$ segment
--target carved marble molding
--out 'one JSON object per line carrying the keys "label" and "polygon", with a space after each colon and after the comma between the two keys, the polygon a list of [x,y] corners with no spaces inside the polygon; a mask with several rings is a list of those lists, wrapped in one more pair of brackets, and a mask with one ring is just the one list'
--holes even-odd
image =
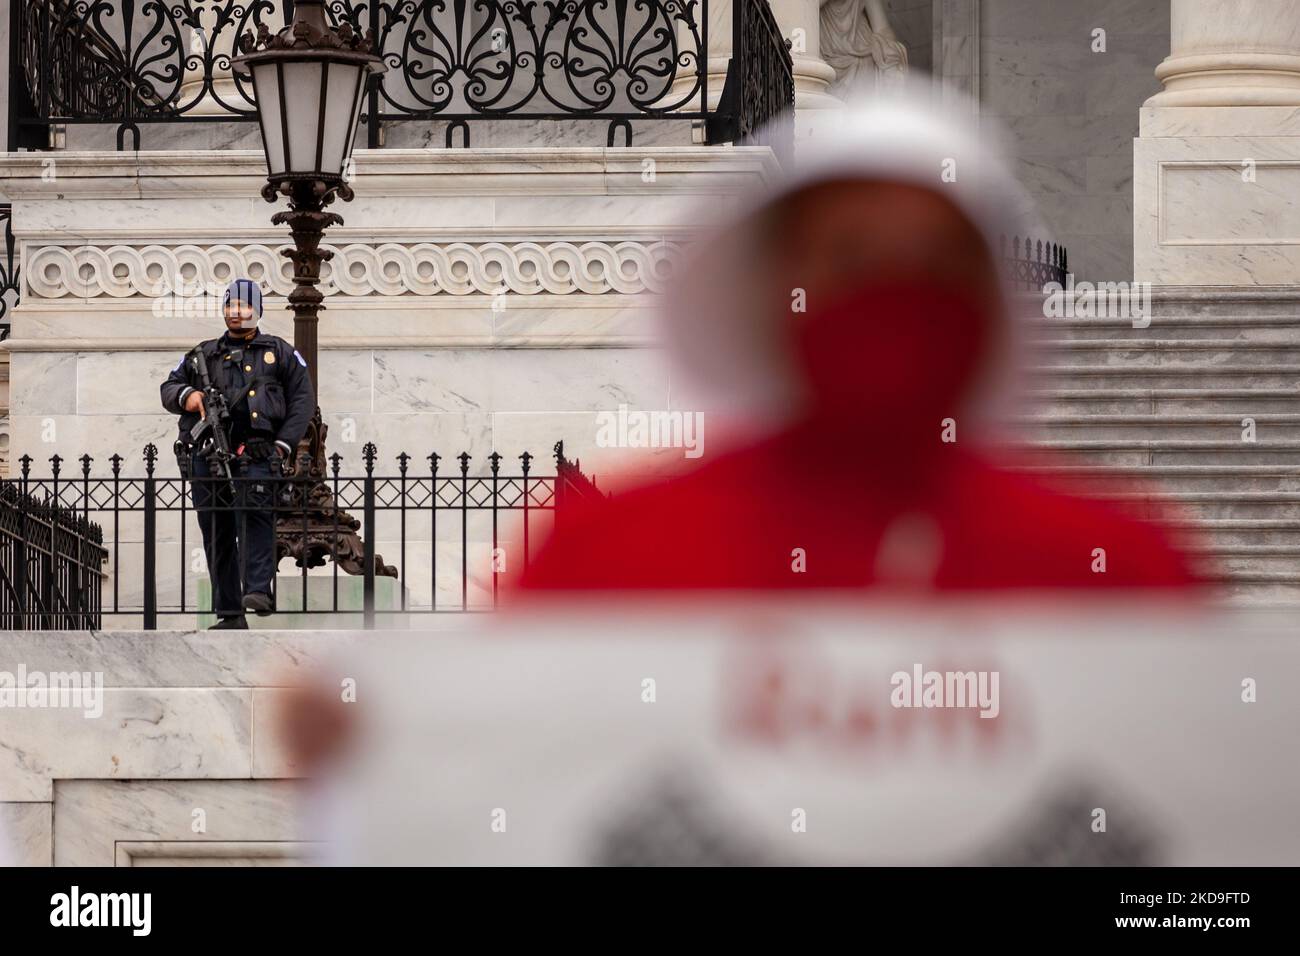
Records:
{"label": "carved marble molding", "polygon": [[[325,244],[335,257],[323,266],[322,290],[328,295],[364,296],[510,294],[630,294],[661,291],[679,244],[661,240],[594,241]],[[219,294],[233,277],[248,276],[261,283],[267,294],[287,295],[292,289],[292,265],[278,251],[288,246],[255,243],[242,245],[28,245],[23,249],[26,295],[42,298],[75,296],[79,298]]]}

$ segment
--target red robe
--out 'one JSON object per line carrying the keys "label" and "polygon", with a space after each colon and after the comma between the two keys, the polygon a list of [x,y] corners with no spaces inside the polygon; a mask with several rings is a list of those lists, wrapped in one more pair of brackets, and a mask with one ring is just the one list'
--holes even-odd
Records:
{"label": "red robe", "polygon": [[944,442],[944,426],[993,350],[999,318],[958,291],[898,283],[853,290],[792,329],[789,354],[809,393],[803,420],[764,442],[720,456],[687,476],[580,506],[560,518],[557,532],[522,576],[524,589],[770,589],[887,587],[969,591],[1026,588],[1185,587],[1199,578],[1160,526],[1129,516],[1112,504],[1064,493],[1029,475],[997,463],[998,453],[968,447],[970,438]]}
{"label": "red robe", "polygon": [[[804,444],[790,434],[721,458],[688,476],[575,507],[529,567],[521,583],[527,589],[708,589],[889,588],[932,587],[938,590],[1164,588],[1194,585],[1199,577],[1161,528],[1130,516],[1108,503],[1061,493],[1032,476],[1000,468],[954,444],[945,447],[942,466],[928,473],[869,473],[870,463],[842,456],[820,466],[804,458]],[[906,516],[921,516],[922,539],[902,542],[899,561],[880,553],[888,529],[917,524]],[[912,566],[907,553],[915,551],[919,565]]]}

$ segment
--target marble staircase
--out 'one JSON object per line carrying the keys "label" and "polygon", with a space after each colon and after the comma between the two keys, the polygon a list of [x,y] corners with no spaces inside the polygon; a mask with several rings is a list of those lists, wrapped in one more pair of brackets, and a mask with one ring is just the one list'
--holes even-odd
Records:
{"label": "marble staircase", "polygon": [[1136,329],[1128,318],[1037,318],[1032,321],[1035,355],[1029,378],[1029,413],[1020,423],[1034,447],[1052,451],[1056,462],[1043,469],[1082,482],[1100,494],[1122,498],[1142,512],[1162,514],[1185,534],[1209,572],[1222,579],[1226,599],[1233,604],[1300,604],[1300,294],[1294,288],[1225,292],[1159,291],[1155,297],[1149,326]]}

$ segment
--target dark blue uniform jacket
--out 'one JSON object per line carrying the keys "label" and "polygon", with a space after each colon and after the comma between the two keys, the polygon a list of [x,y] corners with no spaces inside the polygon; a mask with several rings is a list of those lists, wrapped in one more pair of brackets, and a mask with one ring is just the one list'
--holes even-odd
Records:
{"label": "dark blue uniform jacket", "polygon": [[[276,442],[290,455],[305,433],[315,409],[316,401],[306,363],[292,345],[279,337],[259,331],[251,340],[239,340],[225,336],[200,343],[213,382],[231,402],[244,393],[232,410],[233,432],[231,439],[234,444],[258,438]],[[179,426],[182,438],[188,439],[190,430],[199,420],[198,413],[183,412],[183,405],[190,392],[201,387],[196,374],[184,357],[160,387],[163,408],[180,416]]]}

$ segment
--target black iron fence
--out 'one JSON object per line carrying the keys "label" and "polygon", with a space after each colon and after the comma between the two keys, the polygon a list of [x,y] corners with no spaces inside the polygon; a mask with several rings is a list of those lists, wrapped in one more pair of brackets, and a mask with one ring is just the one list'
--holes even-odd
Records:
{"label": "black iron fence", "polygon": [[[485,119],[592,119],[606,122],[608,146],[620,131],[630,145],[633,119],[709,120],[708,0],[372,0],[326,0],[330,21],[370,33],[389,70],[372,81],[362,116],[370,148],[382,146],[382,123],[414,120],[446,120],[448,147],[457,129],[468,146],[470,121]],[[49,127],[54,124],[117,123],[119,150],[128,132],[139,149],[139,123],[255,120],[252,83],[231,73],[237,38],[265,23],[274,32],[292,15],[292,0],[12,0],[10,148],[48,146]],[[705,124],[712,141],[747,142],[772,118],[793,107],[792,61],[766,0],[733,0],[733,61],[725,86],[735,89],[723,117]]]}
{"label": "black iron fence", "polygon": [[103,567],[108,558],[101,527],[79,512],[59,505],[57,499],[41,493],[41,489],[27,489],[24,483],[0,482],[0,629],[87,629],[101,626]]}
{"label": "black iron fence", "polygon": [[1041,292],[1048,283],[1055,282],[1064,284],[1069,272],[1067,250],[1062,245],[1014,236],[1009,246],[1006,235],[1000,237],[1000,264],[1006,276],[1015,288],[1027,291]]}
{"label": "black iron fence", "polygon": [[[383,471],[374,444],[364,446],[362,474],[343,474],[337,453],[324,482],[340,509],[360,515],[360,532],[369,557],[358,576],[348,576],[333,559],[318,569],[294,568],[290,587],[282,576],[274,596],[276,615],[325,615],[362,626],[398,625],[410,615],[495,609],[503,579],[527,568],[537,545],[574,500],[603,495],[557,442],[553,474],[537,474],[531,453],[520,454],[512,468],[503,468],[504,456],[492,452],[479,474],[467,452],[447,461],[435,452],[418,461],[403,452]],[[160,476],[157,447],[149,444],[141,460],[143,474],[127,475],[121,455],[111,456],[109,475],[93,475],[93,458],[81,456],[79,473],[66,474],[60,456],[51,457],[49,476],[34,477],[30,455],[19,459],[19,476],[0,483],[0,563],[5,591],[0,604],[0,628],[100,627],[104,615],[138,619],[145,629],[157,629],[161,617],[184,615],[177,627],[212,620],[212,602],[191,496],[193,480],[212,484],[211,510],[246,518],[251,484],[266,479],[236,476],[232,481]],[[287,478],[269,496],[282,535],[292,533],[300,512],[288,505]],[[336,514],[336,535],[349,518]]]}
{"label": "black iron fence", "polygon": [[708,124],[708,139],[712,142],[744,142],[770,146],[785,165],[793,160],[793,119],[794,85],[789,41],[785,39],[766,0],[733,0],[732,56],[719,105]]}

